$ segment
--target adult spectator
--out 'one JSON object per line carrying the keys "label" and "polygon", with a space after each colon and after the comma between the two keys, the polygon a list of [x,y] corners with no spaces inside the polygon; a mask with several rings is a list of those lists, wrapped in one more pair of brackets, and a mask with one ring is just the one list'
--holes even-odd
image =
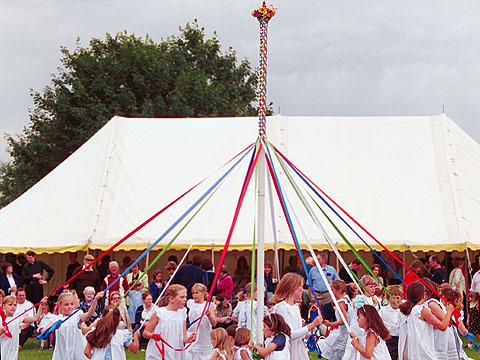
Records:
{"label": "adult spectator", "polygon": [[440,285],[448,281],[445,273],[441,266],[438,256],[434,255],[432,255],[429,259],[429,265],[432,270],[431,280],[435,282]]}
{"label": "adult spectator", "polygon": [[306,273],[304,268],[300,269],[299,273],[304,279],[305,280],[304,289],[308,289],[308,284],[307,273],[308,275],[311,269],[314,265],[314,261],[313,257],[310,256],[305,259],[305,260],[307,272]]}
{"label": "adult spectator", "polygon": [[[36,315],[36,311],[33,306],[34,304],[26,299],[26,291],[22,288],[18,288],[16,293],[17,301],[17,307],[13,317],[15,317],[21,314],[28,309],[30,309],[23,316],[33,317]],[[19,345],[19,350],[21,350],[26,341],[32,336],[34,331],[35,327],[34,323],[24,323],[20,326]]]}
{"label": "adult spectator", "polygon": [[[54,270],[48,265],[44,262],[36,259],[36,253],[31,250],[26,253],[26,257],[27,263],[23,266],[22,277],[26,284],[26,298],[30,301],[35,304],[39,303],[43,297],[43,285],[47,283],[51,279],[54,274]],[[47,276],[44,280],[44,270],[47,274]]]}
{"label": "adult spectator", "polygon": [[479,268],[479,270],[478,271],[474,273],[471,284],[470,291],[470,292],[474,291],[475,292],[479,292],[480,294],[480,257],[476,257],[477,263],[478,263],[477,268]]}
{"label": "adult spectator", "polygon": [[175,272],[177,268],[177,263],[176,263],[173,261],[169,261],[165,267],[166,270],[168,274],[168,278],[167,278],[166,282],[168,282]]}
{"label": "adult spectator", "polygon": [[131,272],[126,275],[126,278],[129,285],[131,287],[135,281],[139,279],[142,275],[143,275],[140,281],[141,281],[143,285],[142,287],[142,291],[148,291],[149,287],[148,276],[146,273],[144,276],[143,273],[144,272],[140,272],[138,263],[132,267]]}
{"label": "adult spectator", "polygon": [[66,278],[65,276],[65,281],[68,281],[72,276],[76,268],[81,266],[79,262],[77,260],[77,254],[74,252],[69,252],[69,259],[70,263],[67,267]]}
{"label": "adult spectator", "polygon": [[377,277],[379,281],[378,282],[375,278],[376,283],[376,287],[378,287],[382,288],[381,284],[382,285],[385,285],[384,279],[382,276],[382,269],[380,265],[378,264],[374,264],[372,267],[372,271]]}
{"label": "adult spectator", "polygon": [[250,283],[250,279],[251,275],[250,272],[250,268],[245,257],[241,256],[237,261],[237,265],[233,275],[233,288],[235,293],[237,293],[241,288],[242,290],[249,281]]}
{"label": "adult spectator", "polygon": [[226,295],[222,294],[216,296],[217,304],[215,311],[216,316],[217,320],[217,327],[221,327],[226,329],[229,326],[233,324],[232,315],[233,311],[232,310],[231,302]]}
{"label": "adult spectator", "polygon": [[208,258],[205,258],[202,262],[202,269],[206,271],[207,279],[208,282],[207,287],[207,288],[209,292],[212,285],[215,274],[213,270],[213,265],[212,261]]}
{"label": "adult spectator", "polygon": [[188,299],[192,299],[191,288],[195,283],[201,283],[207,286],[208,282],[206,272],[201,268],[202,260],[201,256],[195,255],[192,260],[192,264],[183,265],[178,271],[174,279],[173,278],[173,283],[180,284],[186,287],[187,291],[187,295]]}
{"label": "adult spectator", "polygon": [[104,279],[108,274],[108,266],[111,260],[111,259],[110,255],[105,255],[105,256],[101,258],[101,264],[97,266],[97,270],[100,276],[100,279]]}
{"label": "adult spectator", "polygon": [[[360,269],[362,265],[361,261],[357,258],[354,258],[348,265],[348,266],[353,273],[358,277],[358,272]],[[342,268],[339,273],[339,277],[347,284],[353,282],[353,281],[350,275],[345,268],[342,267]]]}
{"label": "adult spectator", "polygon": [[149,288],[149,292],[153,298],[153,302],[155,302],[164,288],[165,287],[165,283],[163,280],[163,275],[161,271],[162,270],[156,270],[153,275],[152,281],[150,284]]}
{"label": "adult spectator", "polygon": [[266,301],[268,302],[273,295],[273,292],[274,294],[276,288],[277,282],[273,275],[273,264],[269,261],[265,261],[264,264],[264,279],[266,291]]}
{"label": "adult spectator", "polygon": [[119,272],[122,273],[131,265],[132,261],[131,257],[129,256],[127,256],[122,259],[122,265],[121,263]]}
{"label": "adult spectator", "polygon": [[[141,327],[143,323],[147,322],[150,318],[153,312],[154,302],[152,294],[149,292],[147,292],[142,295],[142,299],[143,305],[139,306],[136,310],[135,316],[134,332],[140,329],[140,335],[142,335],[145,327]],[[141,342],[147,343],[149,339],[145,339],[141,336],[139,340]]]}
{"label": "adult spectator", "polygon": [[[111,293],[116,292],[120,293],[119,294],[121,298],[129,288],[128,282],[126,278],[120,276],[119,271],[119,264],[115,261],[110,261],[109,268],[110,274],[105,277],[103,281],[101,289],[104,290],[113,283],[113,286],[106,292],[105,297],[105,307],[110,304]],[[124,299],[122,299],[122,304],[124,304]],[[120,279],[117,281],[115,280]],[[118,278],[121,277],[121,279]]]}
{"label": "adult spectator", "polygon": [[227,265],[222,265],[221,271],[219,276],[219,280],[216,287],[216,296],[217,298],[221,295],[227,299],[228,300],[232,300],[233,285],[233,281],[232,277],[228,274],[228,270],[226,266]]}
{"label": "adult spectator", "polygon": [[174,255],[170,255],[167,260],[169,262],[174,262],[178,267],[179,260],[178,262],[178,258]]}
{"label": "adult spectator", "polygon": [[[99,291],[101,284],[101,280],[100,276],[98,272],[94,267],[90,266],[95,259],[92,255],[88,254],[83,257],[83,266],[76,268],[72,275],[76,277],[69,283],[69,287],[75,290],[79,297],[84,298],[84,290],[86,287],[90,287],[94,288],[95,293]],[[76,275],[79,273],[80,273],[77,277]]]}
{"label": "adult spectator", "polygon": [[[88,304],[81,308],[84,313],[88,312],[90,308],[93,301],[89,301],[91,300],[95,297],[96,291],[93,286],[88,286],[83,289],[83,298],[85,299],[80,301],[80,305],[82,306],[86,303]],[[94,312],[90,319],[85,322],[87,326],[90,326],[94,321],[102,316],[103,308],[100,301],[97,304]],[[77,294],[79,294],[78,291]]]}
{"label": "adult spectator", "polygon": [[7,264],[2,265],[3,271],[0,275],[0,289],[4,290],[5,295],[11,295],[15,296],[17,289],[21,287],[21,283],[18,275],[13,272],[13,266],[9,263],[5,263]]}
{"label": "adult spectator", "polygon": [[[120,322],[118,326],[118,329],[126,329],[131,330],[132,328],[129,316],[127,307],[123,301],[124,300],[122,300],[117,307],[119,310],[121,318]],[[110,294],[108,299],[108,303],[113,305],[117,304],[120,300],[121,298],[121,294],[117,291],[110,291]]]}
{"label": "adult spectator", "polygon": [[317,257],[321,270],[314,266],[310,271],[309,275],[312,281],[313,285],[313,289],[309,286],[309,293],[311,298],[313,298],[313,291],[315,291],[318,302],[322,306],[332,301],[330,294],[328,293],[328,289],[320,273],[322,271],[329,285],[335,280],[340,278],[339,277],[335,269],[331,266],[327,264],[328,255],[325,253],[319,253]]}
{"label": "adult spectator", "polygon": [[283,274],[284,275],[291,272],[299,274],[300,270],[298,266],[298,259],[296,255],[291,255],[288,260],[289,265],[284,269]]}
{"label": "adult spectator", "polygon": [[22,270],[22,266],[20,266],[17,262],[17,257],[12,253],[8,253],[6,256],[6,261],[12,265],[13,269],[13,273],[15,273],[21,280]]}
{"label": "adult spectator", "polygon": [[449,284],[456,288],[458,290],[459,290],[463,297],[465,298],[466,292],[466,286],[465,277],[463,273],[463,271],[465,267],[465,261],[463,258],[455,257],[453,260],[453,265],[455,266],[454,270],[452,270],[449,276]]}
{"label": "adult spectator", "polygon": [[410,269],[405,275],[403,280],[404,282],[403,286],[403,290],[404,298],[406,298],[406,290],[408,285],[418,280],[418,278],[422,278],[421,273],[423,265],[423,263],[419,260],[414,260],[410,265]]}

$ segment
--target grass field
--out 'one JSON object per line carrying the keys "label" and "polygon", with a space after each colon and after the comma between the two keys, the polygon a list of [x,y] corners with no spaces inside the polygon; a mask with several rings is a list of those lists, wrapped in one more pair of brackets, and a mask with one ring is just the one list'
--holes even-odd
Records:
{"label": "grass field", "polygon": [[[27,341],[23,350],[19,352],[19,360],[50,360],[52,357],[52,350],[39,350],[39,340],[31,339]],[[139,360],[145,358],[145,352],[140,350],[137,354],[134,355],[127,351],[127,360]],[[480,354],[475,352],[470,349],[465,349],[468,356],[475,360],[480,360]],[[310,353],[310,359],[314,360],[319,358],[316,354]]]}

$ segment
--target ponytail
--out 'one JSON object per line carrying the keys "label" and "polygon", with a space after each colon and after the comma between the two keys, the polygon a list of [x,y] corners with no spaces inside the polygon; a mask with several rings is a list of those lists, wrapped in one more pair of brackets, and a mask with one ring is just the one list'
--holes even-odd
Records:
{"label": "ponytail", "polygon": [[407,297],[407,301],[400,305],[400,311],[406,316],[408,316],[415,305],[422,300],[425,293],[425,286],[421,282],[417,281],[408,285],[406,293]]}
{"label": "ponytail", "polygon": [[104,310],[104,315],[98,322],[94,330],[87,335],[87,342],[94,348],[103,348],[107,346],[111,341],[112,337],[115,333],[117,328],[120,321],[120,312],[118,308]]}

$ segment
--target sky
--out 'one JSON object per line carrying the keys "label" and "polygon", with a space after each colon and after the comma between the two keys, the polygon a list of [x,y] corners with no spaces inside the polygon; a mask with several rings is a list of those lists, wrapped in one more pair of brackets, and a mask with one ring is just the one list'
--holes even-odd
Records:
{"label": "sky", "polygon": [[[286,115],[351,116],[392,115],[436,115],[443,111],[471,136],[480,143],[480,49],[478,20],[480,16],[480,2],[426,1],[413,2],[371,1],[290,1],[274,1],[278,13],[269,24],[268,55],[268,101],[273,101],[275,113]],[[104,38],[106,33],[114,34],[123,30],[143,37],[147,34],[156,41],[179,33],[179,27],[197,18],[209,38],[216,32],[224,51],[232,45],[239,59],[248,59],[254,67],[258,62],[258,23],[249,13],[262,2],[249,0],[153,1],[103,1],[99,0],[17,1],[0,0],[0,133],[20,134],[29,121],[29,111],[33,106],[30,90],[40,91],[51,82],[51,75],[57,73],[61,58],[60,47],[64,46],[73,51],[77,37],[85,47],[91,38]],[[0,161],[8,161],[7,145],[3,138],[0,142]]]}

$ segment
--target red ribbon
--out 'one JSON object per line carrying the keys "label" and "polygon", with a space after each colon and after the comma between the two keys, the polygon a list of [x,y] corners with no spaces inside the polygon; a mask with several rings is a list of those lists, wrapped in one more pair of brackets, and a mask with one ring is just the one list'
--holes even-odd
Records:
{"label": "red ribbon", "polygon": [[0,306],[0,316],[2,320],[2,324],[5,329],[5,334],[8,338],[12,338],[12,335],[7,325],[6,318],[7,317],[5,312],[3,308],[3,307]]}

